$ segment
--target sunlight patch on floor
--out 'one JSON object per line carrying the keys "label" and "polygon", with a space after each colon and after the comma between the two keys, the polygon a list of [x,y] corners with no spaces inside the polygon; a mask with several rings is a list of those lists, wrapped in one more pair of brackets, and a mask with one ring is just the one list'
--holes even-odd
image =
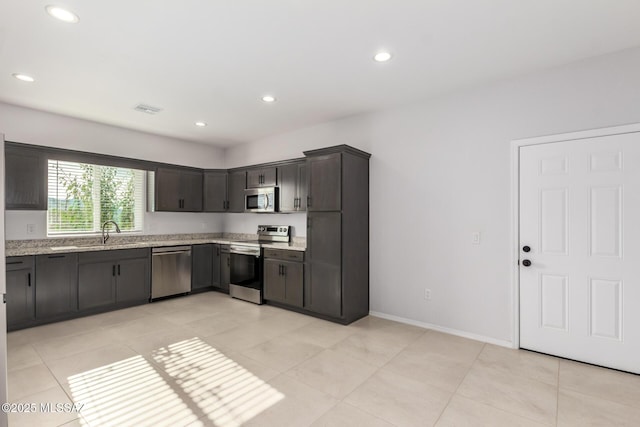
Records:
{"label": "sunlight patch on floor", "polygon": [[141,356],[137,356],[71,376],[68,380],[74,402],[84,404],[81,414],[90,426],[127,426],[178,425],[197,421],[198,417],[160,375],[152,365]]}
{"label": "sunlight patch on floor", "polygon": [[225,355],[198,338],[193,338],[159,349],[153,353],[154,361],[164,369],[193,401],[215,425],[228,427],[239,426],[284,398],[284,395]]}
{"label": "sunlight patch on floor", "polygon": [[81,413],[89,426],[150,426],[203,425],[198,419],[205,416],[216,426],[233,427],[241,425],[284,398],[284,395],[225,355],[198,338],[194,337],[158,349],[152,352],[154,364],[139,355],[68,377],[68,381],[74,402],[84,404]]}

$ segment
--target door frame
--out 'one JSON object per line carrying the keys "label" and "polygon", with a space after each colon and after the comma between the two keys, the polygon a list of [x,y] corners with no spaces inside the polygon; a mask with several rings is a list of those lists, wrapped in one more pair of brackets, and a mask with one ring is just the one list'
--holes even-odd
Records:
{"label": "door frame", "polygon": [[640,123],[593,129],[581,131],[513,140],[511,142],[511,233],[511,246],[510,250],[512,309],[513,322],[512,327],[512,348],[520,348],[520,316],[519,293],[519,256],[520,252],[519,243],[520,214],[519,210],[520,200],[519,183],[520,171],[519,156],[521,147],[535,145],[588,139],[600,137],[640,132]]}

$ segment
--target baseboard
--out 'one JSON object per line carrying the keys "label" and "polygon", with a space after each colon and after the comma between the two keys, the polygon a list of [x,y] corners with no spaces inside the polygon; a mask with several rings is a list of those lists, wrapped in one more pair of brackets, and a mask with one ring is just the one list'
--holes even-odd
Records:
{"label": "baseboard", "polygon": [[370,310],[369,315],[385,319],[433,330],[461,337],[509,348],[514,348],[512,341],[501,340],[481,335],[459,330],[444,327],[397,316]]}

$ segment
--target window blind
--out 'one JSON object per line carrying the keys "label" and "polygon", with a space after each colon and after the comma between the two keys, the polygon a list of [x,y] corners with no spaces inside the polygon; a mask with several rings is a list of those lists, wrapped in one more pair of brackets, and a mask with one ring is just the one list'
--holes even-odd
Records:
{"label": "window blind", "polygon": [[56,160],[49,159],[48,164],[48,234],[86,234],[100,232],[103,222],[110,220],[116,221],[122,231],[142,231],[144,210],[144,189],[145,171],[139,170]]}

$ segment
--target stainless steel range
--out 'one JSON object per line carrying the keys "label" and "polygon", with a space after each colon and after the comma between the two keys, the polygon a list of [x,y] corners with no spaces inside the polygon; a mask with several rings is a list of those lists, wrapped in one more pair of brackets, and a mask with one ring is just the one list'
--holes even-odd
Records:
{"label": "stainless steel range", "polygon": [[230,247],[230,279],[229,292],[230,296],[257,304],[263,304],[263,288],[262,275],[263,265],[261,243],[274,242],[289,242],[290,238],[290,226],[280,225],[259,225],[257,230],[258,240],[244,240],[231,242]]}

